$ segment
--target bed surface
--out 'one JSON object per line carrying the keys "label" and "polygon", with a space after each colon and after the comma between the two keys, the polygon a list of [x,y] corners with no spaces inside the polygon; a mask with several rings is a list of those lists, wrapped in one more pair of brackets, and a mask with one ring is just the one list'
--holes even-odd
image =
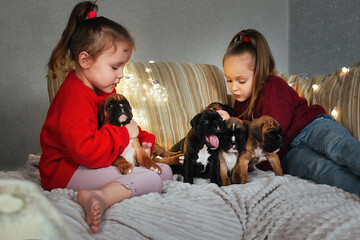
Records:
{"label": "bed surface", "polygon": [[[258,170],[250,173],[250,184],[219,187],[203,179],[199,179],[192,185],[177,180],[175,175],[173,180],[164,182],[162,194],[152,193],[126,200],[111,207],[105,211],[98,234],[92,234],[84,219],[84,212],[81,206],[77,203],[76,196],[77,192],[66,189],[55,189],[51,191],[43,191],[39,184],[39,177],[37,167],[39,156],[30,154],[28,161],[22,168],[14,172],[0,172],[0,194],[5,194],[4,185],[15,185],[11,188],[28,195],[29,203],[22,211],[11,214],[1,214],[0,222],[3,223],[10,219],[18,224],[8,224],[2,232],[6,236],[14,236],[15,227],[22,222],[16,219],[23,219],[23,212],[40,209],[44,209],[44,203],[48,204],[45,210],[35,212],[39,216],[52,212],[55,217],[46,223],[50,226],[46,227],[39,221],[37,225],[34,217],[32,223],[34,228],[39,227],[38,231],[27,237],[38,238],[44,238],[49,227],[56,230],[51,239],[84,239],[264,239],[354,239],[360,236],[360,200],[358,196],[330,186],[316,184],[310,181],[287,175],[280,177],[274,176],[273,172],[265,172]],[[34,189],[29,195],[29,186]],[[42,201],[32,201],[41,197]]]}

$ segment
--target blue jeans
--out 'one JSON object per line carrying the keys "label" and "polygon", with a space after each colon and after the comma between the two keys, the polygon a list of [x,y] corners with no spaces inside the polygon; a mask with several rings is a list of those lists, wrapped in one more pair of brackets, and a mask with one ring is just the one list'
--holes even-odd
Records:
{"label": "blue jeans", "polygon": [[309,179],[321,184],[327,184],[341,188],[348,192],[355,193],[360,196],[360,141],[354,138],[346,128],[337,122],[332,116],[321,114],[314,121],[307,125],[293,141],[288,152],[282,157],[282,165],[284,173],[298,176],[302,178]]}

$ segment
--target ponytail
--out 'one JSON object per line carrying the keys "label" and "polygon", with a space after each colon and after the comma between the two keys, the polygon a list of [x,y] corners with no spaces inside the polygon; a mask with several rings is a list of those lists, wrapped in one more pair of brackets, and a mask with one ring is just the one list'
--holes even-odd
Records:
{"label": "ponytail", "polygon": [[82,2],[77,4],[74,8],[71,13],[66,27],[62,34],[62,35],[58,43],[52,52],[50,59],[47,66],[48,70],[47,79],[50,80],[56,80],[61,72],[68,72],[74,69],[74,60],[76,59],[71,59],[69,51],[69,43],[74,32],[81,22],[87,19],[89,12],[94,11],[98,9],[96,2],[85,1],[87,2]]}
{"label": "ponytail", "polygon": [[273,57],[269,46],[265,38],[261,33],[256,30],[252,29],[243,30],[236,34],[232,39],[229,44],[226,52],[223,58],[223,65],[226,58],[230,56],[239,55],[246,53],[248,53],[253,57],[255,61],[254,72],[254,82],[251,96],[249,102],[248,109],[243,113],[239,117],[245,116],[246,119],[251,120],[253,119],[253,114],[255,106],[255,103],[262,89],[266,83],[269,77],[275,75],[275,62]]}

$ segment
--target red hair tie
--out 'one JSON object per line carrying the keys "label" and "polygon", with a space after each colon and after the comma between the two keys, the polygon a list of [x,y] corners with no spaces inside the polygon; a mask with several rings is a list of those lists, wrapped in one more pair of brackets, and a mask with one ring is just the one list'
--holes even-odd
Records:
{"label": "red hair tie", "polygon": [[93,18],[97,16],[97,13],[94,11],[90,11],[88,14],[88,19],[89,19]]}
{"label": "red hair tie", "polygon": [[250,38],[246,36],[242,36],[242,40],[245,42],[250,43]]}

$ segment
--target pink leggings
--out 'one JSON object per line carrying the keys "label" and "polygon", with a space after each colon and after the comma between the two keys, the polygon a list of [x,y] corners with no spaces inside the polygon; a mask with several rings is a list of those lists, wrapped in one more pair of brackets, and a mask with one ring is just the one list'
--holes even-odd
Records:
{"label": "pink leggings", "polygon": [[134,167],[132,173],[126,174],[121,174],[116,166],[111,166],[103,168],[95,169],[90,169],[80,165],[74,173],[67,186],[67,188],[77,191],[81,189],[98,189],[109,183],[113,182],[117,182],[123,185],[132,191],[132,196],[138,196],[152,192],[162,192],[162,182],[165,180],[172,180],[172,170],[168,165],[160,163],[156,163],[161,167],[162,171],[160,175],[150,170],[143,167]]}

